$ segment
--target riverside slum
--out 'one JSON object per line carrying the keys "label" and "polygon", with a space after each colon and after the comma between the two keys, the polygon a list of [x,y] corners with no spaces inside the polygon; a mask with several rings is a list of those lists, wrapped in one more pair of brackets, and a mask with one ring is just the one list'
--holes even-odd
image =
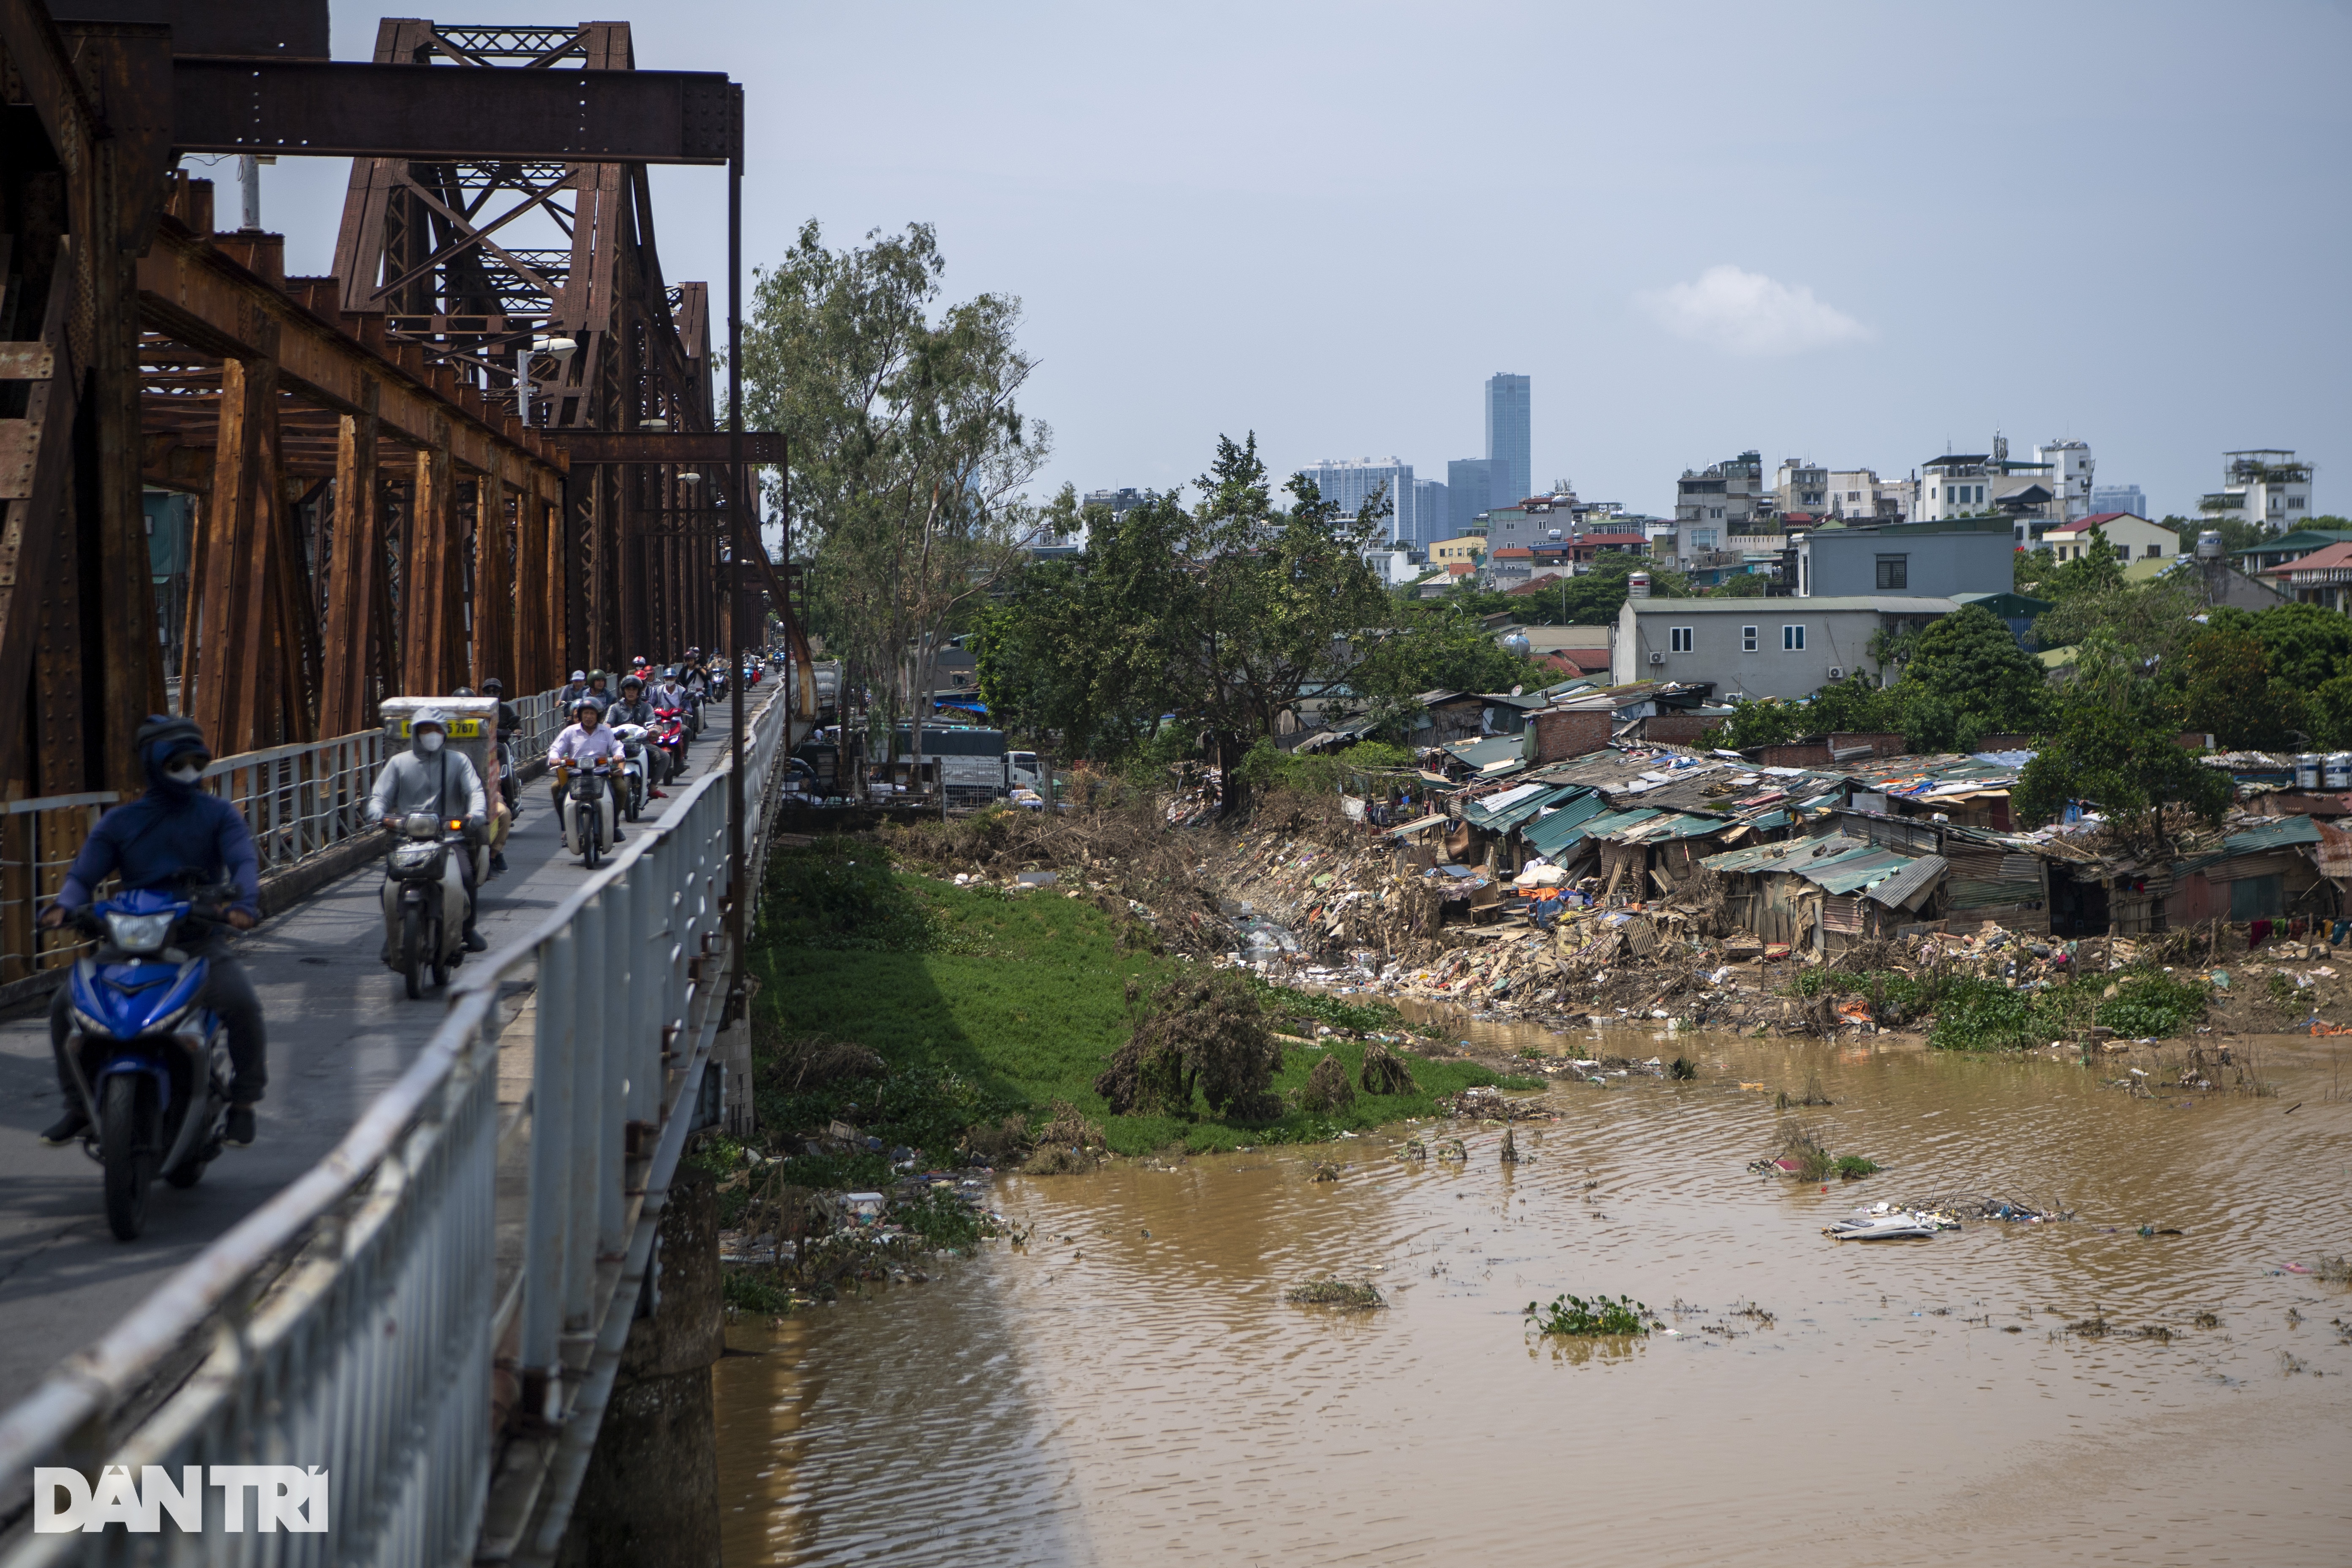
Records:
{"label": "riverside slum", "polygon": [[[1339,836],[1246,831],[1222,869],[1237,942],[1225,959],[1283,973],[1296,983],[1409,998],[1557,1029],[1625,1021],[1814,1033],[1880,1027],[1868,1004],[1800,1001],[1791,984],[1808,968],[1938,969],[2033,990],[2084,973],[2168,960],[2212,989],[2211,1030],[2340,1032],[2331,1018],[2352,1005],[2332,965],[2352,866],[2351,792],[2302,797],[2243,757],[2210,759],[2238,780],[2240,800],[2220,828],[2170,822],[2161,849],[2136,844],[2093,814],[2027,833],[2014,829],[2008,798],[2030,752],[1903,755],[1898,737],[1842,736],[1744,755],[1652,740],[1659,711],[1627,714],[1617,692],[1530,710],[1522,731],[1433,748],[1413,777],[1388,782],[1389,795],[1422,803],[1409,819],[1384,825],[1371,778]],[[2234,992],[2224,962],[2245,960]]]}

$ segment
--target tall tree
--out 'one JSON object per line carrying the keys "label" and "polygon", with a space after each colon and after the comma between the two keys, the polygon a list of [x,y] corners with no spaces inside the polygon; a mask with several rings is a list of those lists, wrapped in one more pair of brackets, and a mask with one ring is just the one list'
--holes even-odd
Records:
{"label": "tall tree", "polygon": [[758,269],[742,348],[747,400],[752,419],[788,437],[793,519],[814,560],[815,617],[829,644],[847,653],[857,677],[881,689],[885,721],[929,714],[931,663],[950,628],[971,621],[1019,555],[1017,542],[1038,520],[1021,494],[1051,449],[1048,427],[1021,416],[1015,402],[1035,363],[1016,347],[1020,301],[991,293],[938,310],[945,265],[929,225],[910,225],[902,235],[868,234],[864,247],[830,251],[812,219],[780,265]]}

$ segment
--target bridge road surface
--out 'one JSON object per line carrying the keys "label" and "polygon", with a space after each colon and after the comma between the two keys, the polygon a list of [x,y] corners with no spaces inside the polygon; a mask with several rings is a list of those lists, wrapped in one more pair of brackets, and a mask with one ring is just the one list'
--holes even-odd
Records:
{"label": "bridge road surface", "polygon": [[[446,1012],[441,992],[408,1001],[399,976],[381,963],[380,860],[333,882],[238,939],[235,949],[255,983],[268,1020],[269,1080],[253,1147],[223,1151],[191,1191],[153,1184],[142,1238],[119,1243],[105,1224],[100,1167],[79,1146],[45,1148],[37,1133],[60,1113],[43,1000],[0,1023],[0,1409],[27,1395],[65,1356],[94,1341],[178,1267],[331,1151],[367,1105],[410,1064]],[[523,784],[520,814],[505,850],[509,869],[482,889],[478,925],[493,953],[522,937],[589,875],[563,851],[548,780]],[[702,735],[689,747],[688,777],[649,806],[659,812],[725,755],[728,709],[715,702]],[[655,817],[623,827],[625,849]]]}

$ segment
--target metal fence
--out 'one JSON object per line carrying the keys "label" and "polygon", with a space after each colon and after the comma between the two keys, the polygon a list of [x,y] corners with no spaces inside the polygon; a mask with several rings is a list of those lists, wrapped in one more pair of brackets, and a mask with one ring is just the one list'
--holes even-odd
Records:
{"label": "metal fence", "polygon": [[[33,1466],[103,1467],[223,1465],[323,1466],[331,1480],[329,1532],[225,1532],[225,1492],[205,1490],[203,1532],[17,1534],[0,1553],[5,1564],[551,1563],[589,1458],[646,1274],[667,1186],[692,1125],[734,955],[726,951],[728,769],[721,762],[518,944],[467,964],[452,988],[447,1016],[416,1060],[323,1161],[221,1237],[0,1421],[0,1492],[23,1498]],[[504,1129],[497,1100],[501,988],[536,979],[531,1089]],[[771,700],[744,737],[748,833],[769,820],[774,764],[789,733],[784,703]],[[208,1338],[193,1372],[148,1413],[132,1402]],[[498,1236],[520,1221],[522,1253],[502,1294]],[[528,1141],[507,1169],[508,1196],[499,1195],[501,1145]]]}
{"label": "metal fence", "polygon": [[[283,870],[364,832],[365,804],[386,755],[388,739],[380,728],[313,742],[288,745],[220,758],[207,766],[200,784],[237,807],[252,833],[263,877]],[[76,853],[102,809],[122,799],[113,791],[0,802],[0,984],[26,981],[66,963],[88,943],[71,931],[42,931],[34,921],[39,907],[57,893]],[[522,731],[516,740],[519,764],[543,754],[565,721],[558,690],[516,700]]]}

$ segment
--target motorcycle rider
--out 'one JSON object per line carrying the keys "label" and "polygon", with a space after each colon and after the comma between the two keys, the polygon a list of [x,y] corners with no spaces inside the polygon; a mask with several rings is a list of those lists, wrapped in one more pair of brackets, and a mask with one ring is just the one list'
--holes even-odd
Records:
{"label": "motorcycle rider", "polygon": [[[498,701],[496,743],[501,747],[508,746],[521,731],[519,710],[503,697],[504,686],[501,679],[494,676],[485,680],[483,693]],[[502,842],[492,850],[491,865],[493,871],[502,873],[509,869],[502,853]],[[518,789],[509,807],[509,820],[520,816],[520,795]],[[501,768],[505,768],[508,753],[501,752]]]}
{"label": "motorcycle rider", "polygon": [[562,689],[560,695],[567,709],[589,691],[588,676],[584,670],[575,669],[571,675],[569,683]]}
{"label": "motorcycle rider", "polygon": [[461,803],[466,851],[457,857],[467,905],[462,941],[467,952],[480,952],[488,945],[477,931],[478,901],[471,848],[489,822],[486,791],[469,758],[446,744],[449,718],[442,709],[427,708],[418,710],[412,721],[410,749],[390,757],[378,775],[364,816],[371,825],[397,824],[410,812],[426,810],[444,820],[458,815]]}
{"label": "motorcycle rider", "polygon": [[[617,763],[624,751],[612,728],[603,722],[604,710],[591,697],[583,697],[572,706],[576,721],[560,733],[548,753],[547,762],[551,773],[566,762],[587,766],[603,760]],[[552,790],[555,805],[560,816],[565,786],[560,776]],[[616,844],[622,837],[616,810],[614,837]]]}
{"label": "motorcycle rider", "polygon": [[[93,890],[111,873],[125,890],[180,891],[191,881],[232,883],[235,892],[224,919],[236,931],[250,930],[258,921],[257,853],[244,818],[230,803],[200,788],[197,781],[212,759],[200,727],[187,718],[151,715],[136,733],[136,748],[151,785],[144,795],[108,811],[85,842],[54,902],[39,918],[50,929],[92,901]],[[225,1024],[234,1072],[224,1143],[242,1149],[255,1141],[255,1107],[267,1085],[266,1037],[260,1001],[222,935],[215,934],[186,948],[209,962],[202,1004]],[[89,1130],[89,1116],[64,1053],[72,1025],[68,988],[59,987],[50,1010],[50,1033],[64,1103],[63,1116],[41,1135],[52,1145],[69,1143]]]}
{"label": "motorcycle rider", "polygon": [[587,690],[584,694],[585,699],[595,702],[601,714],[608,713],[614,700],[613,694],[608,688],[607,678],[604,671],[599,670],[591,673]]}
{"label": "motorcycle rider", "polygon": [[[650,731],[656,721],[654,704],[646,699],[642,679],[635,673],[622,679],[619,699],[604,716],[612,725],[636,724]],[[649,742],[642,748],[646,758],[647,798],[667,798],[659,785],[667,779],[668,755],[660,748]]]}

